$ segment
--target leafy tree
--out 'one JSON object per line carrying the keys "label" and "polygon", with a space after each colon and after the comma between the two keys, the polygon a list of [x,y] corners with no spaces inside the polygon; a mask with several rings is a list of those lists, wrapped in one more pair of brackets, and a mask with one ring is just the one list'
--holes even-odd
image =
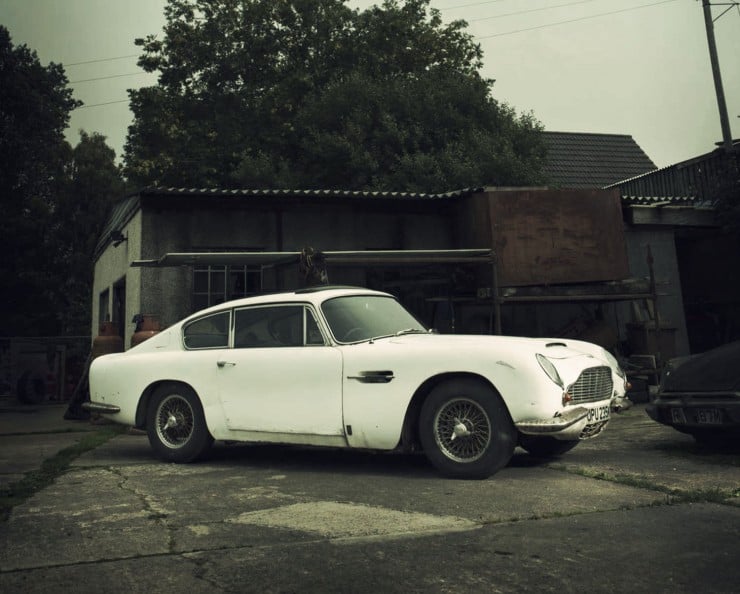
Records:
{"label": "leafy tree", "polygon": [[51,306],[50,293],[54,291],[46,279],[49,245],[49,230],[52,222],[54,201],[64,177],[63,167],[70,148],[63,138],[70,111],[80,104],[72,98],[62,66],[58,64],[41,65],[36,54],[24,45],[14,47],[7,29],[0,25],[0,209],[0,247],[3,257],[0,261],[0,277],[3,283],[3,307],[0,311],[0,330],[3,334],[52,333],[55,329],[55,315]]}
{"label": "leafy tree", "polygon": [[63,138],[68,123],[70,111],[82,103],[73,99],[62,66],[57,64],[41,65],[36,54],[23,45],[17,47],[12,44],[9,32],[0,25],[0,205],[2,212],[0,219],[0,272],[3,306],[0,310],[0,335],[88,334],[93,249],[113,197],[121,195],[123,182],[112,152],[101,135],[81,133],[81,140],[74,150]]}
{"label": "leafy tree", "polygon": [[112,203],[124,193],[124,184],[119,168],[115,163],[115,152],[105,143],[105,137],[97,133],[89,134],[80,130],[80,141],[71,151],[65,167],[65,184],[58,194],[49,235],[53,248],[50,258],[53,265],[50,274],[53,281],[59,332],[63,334],[88,334],[90,327],[90,299],[93,277],[93,259],[96,245]]}
{"label": "leafy tree", "polygon": [[438,11],[429,7],[429,0],[391,0],[362,12],[349,9],[342,0],[168,0],[163,40],[153,36],[135,41],[144,51],[139,63],[147,71],[160,73],[159,85],[130,92],[134,117],[125,149],[126,173],[136,183],[186,186],[340,188],[439,191],[470,185],[505,185],[538,183],[544,154],[538,132],[541,127],[531,115],[518,116],[510,107],[498,103],[491,95],[493,82],[479,76],[483,53],[467,32],[463,20],[444,24]]}

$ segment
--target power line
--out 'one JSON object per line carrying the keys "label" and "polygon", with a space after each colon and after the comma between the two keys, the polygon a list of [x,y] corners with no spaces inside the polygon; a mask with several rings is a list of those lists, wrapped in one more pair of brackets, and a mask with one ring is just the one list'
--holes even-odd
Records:
{"label": "power line", "polygon": [[67,84],[75,84],[103,80],[116,78],[132,76],[147,74],[151,74],[143,71],[137,72],[124,74],[120,74],[107,76],[71,81]]}
{"label": "power line", "polygon": [[598,0],[578,0],[578,1],[552,6],[543,7],[502,14],[474,19],[470,19],[469,22],[476,22],[501,18],[548,10],[571,6],[580,4],[589,3]]}
{"label": "power line", "polygon": [[463,5],[460,5],[441,8],[438,10],[443,11],[454,10],[464,8],[496,3],[500,2],[505,0],[489,0],[485,1],[479,2]]}
{"label": "power line", "polygon": [[124,59],[135,57],[139,57],[139,54],[133,54],[129,55],[113,57],[97,59],[90,60],[72,63],[63,64],[65,67],[81,65],[94,63],[105,62]]}
{"label": "power line", "polygon": [[668,3],[674,2],[677,0],[663,0],[658,2],[609,12],[596,14],[578,18],[555,22],[537,26],[516,30],[495,34],[484,36],[476,36],[475,39],[479,40],[515,34],[565,24],[587,20],[604,16],[607,16],[632,11]]}
{"label": "power line", "polygon": [[127,99],[125,100],[121,100],[102,103],[90,104],[80,106],[76,108],[74,110],[81,109],[89,108],[93,107],[109,105],[121,103],[127,103],[131,100]]}

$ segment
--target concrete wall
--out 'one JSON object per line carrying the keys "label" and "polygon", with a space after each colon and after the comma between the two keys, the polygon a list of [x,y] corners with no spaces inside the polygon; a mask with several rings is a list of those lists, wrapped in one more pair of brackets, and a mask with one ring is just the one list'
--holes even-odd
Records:
{"label": "concrete wall", "polygon": [[141,299],[142,290],[140,269],[130,267],[131,261],[141,258],[142,231],[142,212],[137,212],[121,231],[127,240],[116,246],[110,243],[95,263],[92,302],[92,319],[91,334],[94,338],[99,332],[99,320],[105,318],[106,312],[100,312],[100,297],[107,289],[108,293],[107,306],[107,313],[112,315],[113,307],[114,286],[125,281],[125,297],[126,307],[123,319],[112,321],[120,322],[125,329],[124,341],[127,346],[135,328],[131,321]]}

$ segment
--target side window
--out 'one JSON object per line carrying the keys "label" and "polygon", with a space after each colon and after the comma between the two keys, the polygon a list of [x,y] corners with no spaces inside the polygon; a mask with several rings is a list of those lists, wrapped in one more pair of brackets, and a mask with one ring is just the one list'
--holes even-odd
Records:
{"label": "side window", "polygon": [[191,349],[218,348],[224,348],[228,347],[230,312],[226,311],[221,313],[215,314],[192,322],[185,327],[183,333],[183,339],[186,348]]}
{"label": "side window", "polygon": [[235,320],[234,348],[268,348],[313,345],[324,345],[323,337],[313,316],[303,305],[284,305],[282,306],[266,306],[247,308],[235,311]]}

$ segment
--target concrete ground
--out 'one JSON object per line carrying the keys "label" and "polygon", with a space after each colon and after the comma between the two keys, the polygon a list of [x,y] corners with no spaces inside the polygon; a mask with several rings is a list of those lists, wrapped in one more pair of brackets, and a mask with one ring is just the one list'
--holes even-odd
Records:
{"label": "concrete ground", "polygon": [[[124,433],[77,457],[55,481],[15,507],[0,529],[0,592],[175,592],[561,592],[738,592],[740,573],[740,451],[716,452],[698,447],[691,438],[650,420],[639,405],[612,419],[605,432],[554,461],[535,460],[519,449],[508,466],[486,481],[457,481],[440,478],[422,457],[286,447],[217,444],[207,461],[189,465],[167,464],[154,460],[145,435]],[[7,489],[59,452],[109,427],[78,421],[63,421],[64,407],[41,405],[33,409],[0,406],[0,488]]]}

